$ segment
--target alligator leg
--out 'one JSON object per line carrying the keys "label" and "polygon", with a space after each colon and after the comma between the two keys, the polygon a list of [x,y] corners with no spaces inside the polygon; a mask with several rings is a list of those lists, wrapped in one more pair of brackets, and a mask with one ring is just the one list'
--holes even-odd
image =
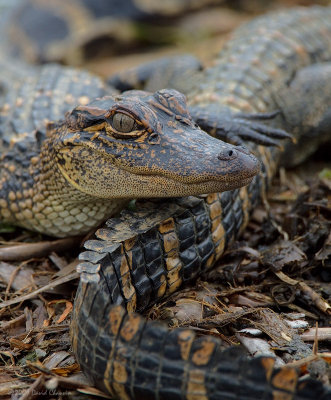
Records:
{"label": "alligator leg", "polygon": [[252,114],[238,113],[233,113],[230,109],[224,108],[220,113],[218,105],[215,107],[212,105],[207,108],[196,106],[188,108],[195,122],[204,130],[213,136],[230,143],[237,145],[243,145],[245,140],[249,140],[267,146],[278,146],[281,140],[292,137],[284,129],[279,129],[265,123],[264,121],[273,121],[280,112],[277,110],[273,112]]}

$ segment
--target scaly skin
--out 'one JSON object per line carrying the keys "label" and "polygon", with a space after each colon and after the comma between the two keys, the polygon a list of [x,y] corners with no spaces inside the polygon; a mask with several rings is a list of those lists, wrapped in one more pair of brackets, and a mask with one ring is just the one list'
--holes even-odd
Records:
{"label": "scaly skin", "polygon": [[[89,96],[102,96],[106,91],[99,79],[87,73],[56,66],[44,67],[30,77],[22,77],[11,87],[7,88],[7,96],[3,99],[1,125],[3,134],[0,145],[3,149],[0,161],[0,214],[3,222],[22,226],[28,229],[59,237],[78,235],[86,233],[119,210],[130,199],[140,197],[170,197],[204,193],[216,190],[222,191],[246,185],[259,172],[260,164],[248,151],[213,138],[201,130],[192,120],[187,110],[184,96],[175,90],[162,90],[153,94],[140,91],[132,91],[122,95],[106,96],[89,103]],[[134,125],[123,132],[121,126],[115,127],[115,118],[125,119]],[[74,101],[81,104],[68,113],[63,121],[55,123],[71,106]],[[204,162],[197,165],[194,157],[204,158]]]}
{"label": "scaly skin", "polygon": [[[141,316],[126,311],[142,310],[152,302],[172,292],[214,264],[226,247],[246,225],[250,211],[277,167],[280,150],[251,146],[263,161],[263,175],[247,188],[221,194],[214,193],[200,199],[192,197],[157,206],[140,214],[108,222],[109,227],[97,231],[98,240],[87,242],[86,248],[92,250],[82,254],[82,277],[71,330],[74,350],[80,363],[99,387],[121,398],[251,399],[262,398],[287,399],[330,398],[330,389],[312,380],[299,383],[296,371],[287,368],[273,369],[273,359],[263,357],[250,361],[235,350],[222,352],[218,341],[213,338],[196,338],[190,330],[175,330],[171,333],[160,324],[145,321]],[[111,189],[104,186],[103,174],[89,151],[98,152],[97,162],[107,158],[107,144],[114,143],[115,152],[110,155],[115,169],[121,161],[121,142],[145,144],[144,140],[156,140],[156,144],[147,146],[148,158],[141,165],[130,149],[123,153],[122,170],[136,175],[138,167],[140,182],[146,171],[153,171],[150,182],[154,181],[161,169],[163,178],[172,185],[173,195],[194,194],[208,190],[205,183],[215,181],[215,168],[185,156],[176,170],[162,159],[160,151],[155,164],[150,162],[155,147],[164,132],[167,152],[177,154],[176,139],[181,150],[185,143],[180,135],[185,133],[189,155],[199,152],[202,134],[190,119],[181,95],[170,91],[157,93],[153,96],[135,92],[124,96],[132,104],[125,106],[126,113],[134,113],[137,126],[144,126],[143,133],[135,128],[118,139],[110,123],[114,103],[123,105],[124,97],[98,100],[88,105],[90,99],[107,93],[96,77],[73,70],[50,66],[26,77],[25,72],[14,86],[3,80],[2,85],[7,93],[1,108],[1,190],[0,203],[2,219],[55,236],[82,233],[113,211],[107,208],[108,201],[90,194],[94,187],[86,177],[86,167],[78,174],[77,157],[88,164],[94,163],[91,170],[96,183],[108,195]],[[266,127],[233,112],[255,112],[281,110],[277,123],[279,129],[302,125],[301,132],[323,133],[323,126],[329,126],[324,102],[329,105],[328,91],[322,95],[324,103],[313,102],[305,107],[305,115],[294,107],[298,101],[301,105],[302,95],[295,96],[291,89],[297,75],[315,62],[330,60],[330,10],[317,8],[306,12],[298,10],[281,15],[258,20],[240,31],[222,54],[218,64],[202,77],[202,86],[189,92],[189,103],[196,119],[215,135],[229,137],[244,135],[259,140]],[[234,170],[234,186],[245,184],[247,175],[256,171],[257,164],[250,156],[237,149],[235,159],[228,153],[229,147],[205,136],[210,152],[226,168],[216,168],[218,190],[231,187],[227,178]],[[64,121],[48,126],[47,138],[45,120],[56,121],[75,104],[80,104]],[[236,165],[250,170],[238,176]],[[164,131],[157,126],[159,116],[164,119]],[[140,195],[145,196],[147,187],[140,186]],[[16,71],[2,71],[10,77]],[[159,180],[158,194],[164,194]],[[116,189],[123,188],[123,179]],[[294,109],[294,123],[290,120]]]}
{"label": "scaly skin", "polygon": [[[0,144],[1,151],[0,160],[0,211],[1,221],[18,224],[25,227],[54,235],[64,236],[72,229],[78,233],[96,224],[96,220],[102,221],[106,212],[110,212],[105,204],[83,204],[86,199],[70,186],[56,168],[52,149],[48,150],[50,140],[45,142],[47,121],[56,121],[63,117],[66,112],[78,104],[85,104],[89,102],[89,96],[97,97],[102,96],[106,93],[102,83],[99,79],[87,73],[57,66],[48,66],[38,70],[14,63],[14,68],[4,59],[1,66],[2,73],[1,84],[5,90],[5,95],[1,97]],[[58,186],[62,186],[64,197],[58,197]],[[39,157],[44,151],[45,157]],[[79,206],[79,200],[84,201]],[[90,215],[91,219],[83,215]]]}
{"label": "scaly skin", "polygon": [[[186,329],[175,329],[170,332],[167,327],[154,321],[147,321],[133,311],[141,311],[157,300],[173,292],[205,270],[211,268],[227,247],[246,226],[250,211],[254,208],[277,168],[282,149],[251,145],[263,162],[263,173],[247,187],[230,192],[210,194],[200,198],[192,197],[172,202],[154,204],[154,208],[125,214],[121,218],[108,221],[107,226],[97,231],[97,239],[85,243],[87,251],[81,254],[81,280],[76,299],[71,331],[73,349],[82,368],[93,380],[97,386],[111,395],[123,399],[168,399],[207,400],[287,399],[331,399],[331,388],[313,379],[300,380],[295,369],[284,367],[276,369],[272,358],[263,356],[250,360],[237,349],[222,351],[220,341],[208,336],[197,338],[194,332]],[[330,64],[323,66],[312,74],[310,69],[315,63],[331,61],[331,8],[313,8],[291,10],[257,19],[239,30],[221,53],[215,66],[204,73],[200,86],[188,94],[188,101],[198,117],[216,135],[237,135],[238,131],[247,131],[251,125],[256,131],[256,123],[234,114],[281,110],[275,124],[277,128],[294,129],[300,144],[300,135],[326,133],[330,139],[330,78]],[[305,86],[307,74],[315,76],[310,85],[319,81],[327,90],[318,92],[322,97],[321,102],[312,97],[303,109],[294,105],[304,104],[305,91],[291,89]],[[295,151],[302,152],[298,146]]]}

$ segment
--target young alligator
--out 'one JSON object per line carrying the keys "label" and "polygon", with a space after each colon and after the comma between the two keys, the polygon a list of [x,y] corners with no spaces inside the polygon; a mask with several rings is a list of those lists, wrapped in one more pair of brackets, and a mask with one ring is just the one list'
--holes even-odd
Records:
{"label": "young alligator", "polygon": [[[183,284],[193,279],[202,271],[210,268],[247,224],[250,210],[254,207],[275,171],[281,156],[281,149],[251,146],[263,163],[263,173],[247,187],[237,190],[157,204],[146,212],[126,213],[120,218],[109,220],[107,226],[97,231],[97,239],[85,243],[87,251],[81,254],[81,279],[76,299],[71,331],[73,349],[82,368],[99,388],[120,399],[185,399],[189,400],[256,399],[331,399],[331,388],[311,379],[299,379],[296,370],[287,367],[275,368],[273,359],[269,357],[246,358],[237,347],[222,351],[220,341],[212,337],[197,337],[193,331],[185,329],[168,330],[163,324],[147,320],[132,311],[141,311],[160,298],[176,290]],[[312,150],[303,143],[309,137],[315,141],[330,139],[331,73],[331,8],[316,8],[307,9],[299,8],[259,18],[239,29],[221,53],[215,65],[203,74],[200,86],[188,93],[188,101],[198,121],[214,135],[228,136],[238,141],[237,134],[259,137],[259,132],[251,132],[251,125],[261,133],[265,130],[252,119],[242,117],[241,113],[256,113],[257,120],[264,117],[259,113],[281,110],[276,127],[294,131],[298,144],[294,151],[302,158]],[[293,146],[285,147],[285,159],[292,159]]]}
{"label": "young alligator", "polygon": [[[151,195],[148,182],[157,183],[152,196],[199,194],[204,192],[234,188],[247,183],[258,170],[258,162],[244,150],[218,141],[203,134],[190,119],[183,97],[177,92],[170,90],[159,91],[153,95],[136,91],[97,100],[89,104],[89,98],[102,96],[107,92],[98,79],[86,73],[50,66],[26,75],[23,71],[15,84],[11,84],[12,71],[3,68],[4,78],[2,82],[1,128],[0,213],[5,221],[57,236],[81,233],[96,225],[117,206],[105,199],[110,195],[125,198],[137,194],[142,197]],[[256,386],[249,396],[277,394],[306,396],[310,388],[327,396],[327,389],[313,381],[297,384],[295,371],[273,370],[273,361],[267,357],[250,361],[240,357],[235,350],[225,353],[220,351],[218,342],[211,338],[195,340],[192,332],[185,330],[169,332],[162,325],[146,322],[136,314],[127,315],[124,306],[130,311],[143,309],[154,300],[175,290],[184,282],[193,278],[204,268],[211,267],[231,240],[246,223],[250,207],[256,203],[264,180],[257,178],[249,188],[223,194],[212,194],[203,199],[189,198],[170,203],[143,219],[129,219],[127,229],[123,220],[108,222],[128,239],[122,243],[112,241],[109,229],[99,230],[98,236],[109,241],[89,241],[86,246],[93,250],[82,255],[82,280],[77,298],[72,326],[73,347],[83,368],[91,373],[97,385],[120,397],[193,398],[227,398],[232,383],[238,399],[251,385]],[[298,76],[299,84],[311,71],[304,68],[315,62],[330,60],[330,11],[316,8],[311,12],[297,11],[255,23],[264,25],[272,20],[276,27],[267,31],[265,41],[250,27],[253,42],[247,48],[244,39],[234,39],[225,52],[225,68],[232,63],[234,54],[243,54],[247,68],[245,76],[235,67],[233,71],[224,71],[220,64],[207,73],[197,96],[193,90],[189,97],[196,117],[209,129],[218,135],[228,132],[267,141],[262,135],[267,127],[249,117],[229,114],[228,105],[234,110],[259,112],[255,119],[270,117],[262,112],[279,108],[280,101],[287,101],[281,111],[292,110],[300,99],[300,93],[295,96],[291,88],[282,87],[284,83],[295,85],[294,73],[303,67],[303,77]],[[310,123],[303,131],[318,132],[328,122],[325,107],[309,107],[306,117]],[[271,177],[280,152],[261,147],[252,147],[262,157],[266,174]],[[268,58],[265,65],[259,67],[262,79],[258,83],[253,77],[258,51],[265,51]],[[47,121],[57,121],[74,104],[79,104],[62,122],[46,125]],[[123,181],[108,179],[114,171],[124,176],[127,187],[123,193]],[[274,41],[281,31],[286,32],[286,45]],[[208,162],[201,164],[193,160],[192,154],[200,154]],[[288,96],[275,99],[275,89],[283,90]],[[303,36],[302,23],[308,19],[310,26]],[[326,65],[317,69],[328,76],[329,71]],[[175,164],[168,162],[168,155],[178,157]],[[274,135],[283,136],[280,130],[269,128]],[[316,86],[313,78],[308,88],[313,91]],[[280,120],[280,124],[287,128],[290,124]],[[324,84],[322,73],[318,83]],[[330,100],[324,92],[323,101]],[[299,123],[305,120],[299,115]]]}
{"label": "young alligator", "polygon": [[[104,94],[105,90],[98,79],[86,73],[54,66],[41,68],[41,72],[18,80],[4,91],[8,92],[3,98],[1,117],[2,138],[0,137],[3,150],[0,160],[0,213],[3,222],[17,225],[46,234],[59,237],[86,233],[124,206],[125,202],[133,198],[184,196],[232,189],[248,184],[259,171],[261,163],[246,150],[218,140],[203,132],[192,120],[187,110],[184,96],[175,90],[161,90],[153,94],[140,91],[130,91],[125,94],[101,97],[86,105],[89,96],[98,97]],[[72,103],[82,103],[72,111],[67,113],[64,121],[47,124],[47,133],[45,121],[57,121],[68,109]],[[204,162],[198,164],[194,157],[203,158]]]}

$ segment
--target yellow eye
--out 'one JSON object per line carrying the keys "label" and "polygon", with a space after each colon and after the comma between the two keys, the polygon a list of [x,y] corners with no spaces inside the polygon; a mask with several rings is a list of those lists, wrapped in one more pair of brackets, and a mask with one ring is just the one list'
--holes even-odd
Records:
{"label": "yellow eye", "polygon": [[126,114],[118,112],[113,115],[112,121],[112,125],[115,130],[122,133],[128,133],[133,131],[137,129],[137,125],[135,119]]}

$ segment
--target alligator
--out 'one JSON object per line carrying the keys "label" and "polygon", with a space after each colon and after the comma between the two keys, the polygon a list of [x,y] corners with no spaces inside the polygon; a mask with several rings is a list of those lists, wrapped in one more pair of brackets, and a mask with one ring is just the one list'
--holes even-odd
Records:
{"label": "alligator", "polygon": [[[0,214],[4,223],[20,225],[25,228],[58,237],[72,236],[86,233],[123,207],[128,200],[133,198],[168,197],[207,193],[216,190],[230,190],[248,184],[259,171],[260,163],[247,149],[229,144],[212,137],[200,129],[188,113],[184,95],[172,89],[164,89],[153,94],[146,92],[134,91],[102,97],[88,103],[86,94],[98,97],[103,91],[100,81],[86,73],[54,66],[47,66],[34,75],[16,81],[3,98],[1,118],[3,135],[1,139],[2,155],[0,161]],[[76,101],[84,103],[67,112],[65,120],[56,122],[59,116],[63,116],[69,104]],[[204,163],[197,167],[193,154],[204,159]]]}
{"label": "alligator", "polygon": [[[139,314],[155,301],[173,292],[194,279],[204,270],[211,268],[247,224],[250,212],[256,205],[283,157],[288,160],[295,144],[279,144],[289,131],[294,133],[298,158],[304,158],[320,143],[330,138],[330,106],[331,14],[331,8],[314,7],[310,9],[299,8],[258,18],[237,31],[221,53],[214,67],[201,72],[199,83],[187,93],[188,107],[182,94],[173,89],[163,89],[152,94],[135,90],[120,94],[104,85],[98,78],[86,72],[53,65],[33,69],[28,73],[20,69],[14,82],[15,70],[3,68],[0,129],[1,166],[0,179],[0,214],[3,221],[58,237],[85,233],[116,211],[130,198],[189,196],[155,204],[149,208],[111,219],[96,234],[96,238],[85,243],[86,251],[80,254],[81,277],[71,327],[72,346],[78,361],[97,387],[120,399],[140,398],[171,399],[254,399],[259,398],[290,399],[331,398],[331,388],[313,379],[300,380],[296,370],[287,367],[275,368],[273,358],[263,356],[250,359],[236,347],[223,351],[219,340],[208,336],[197,338],[194,332],[186,329],[171,330],[156,321],[147,321]],[[259,176],[260,163],[246,148],[223,142],[222,138],[237,144],[244,143],[262,162],[262,171]],[[309,148],[305,142],[307,137],[313,139]]]}

